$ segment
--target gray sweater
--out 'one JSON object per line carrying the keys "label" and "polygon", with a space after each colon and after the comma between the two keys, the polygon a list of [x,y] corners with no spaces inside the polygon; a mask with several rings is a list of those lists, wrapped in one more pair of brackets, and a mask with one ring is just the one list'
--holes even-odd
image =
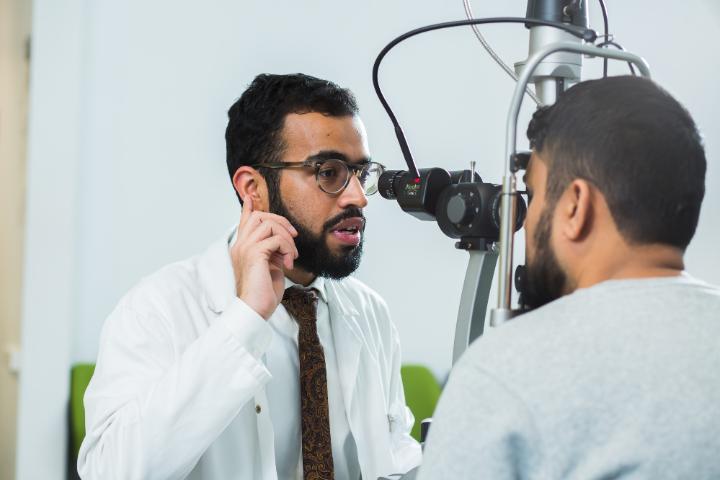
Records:
{"label": "gray sweater", "polygon": [[720,289],[684,275],[680,277],[609,281],[583,289],[505,324],[473,344],[452,372],[433,419],[419,478],[424,479],[720,479]]}

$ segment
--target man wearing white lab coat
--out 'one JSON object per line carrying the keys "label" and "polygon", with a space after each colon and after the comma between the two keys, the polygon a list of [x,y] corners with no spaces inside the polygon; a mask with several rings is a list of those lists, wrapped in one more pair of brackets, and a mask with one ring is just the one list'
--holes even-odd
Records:
{"label": "man wearing white lab coat", "polygon": [[317,295],[317,335],[325,356],[333,471],[328,478],[370,479],[410,470],[420,463],[420,446],[408,435],[414,420],[405,404],[400,372],[400,346],[383,299],[349,274],[359,266],[365,222],[362,210],[367,203],[366,195],[375,193],[382,166],[370,161],[364,128],[351,93],[327,81],[301,75],[259,75],[230,110],[226,134],[228,171],[243,208],[240,224],[201,255],[168,266],[142,281],[124,297],[104,325],[95,374],[85,396],[87,434],[79,453],[78,470],[84,479],[128,478],[149,479],[303,479],[301,415],[298,379],[298,326],[281,303],[286,287],[312,287]]}

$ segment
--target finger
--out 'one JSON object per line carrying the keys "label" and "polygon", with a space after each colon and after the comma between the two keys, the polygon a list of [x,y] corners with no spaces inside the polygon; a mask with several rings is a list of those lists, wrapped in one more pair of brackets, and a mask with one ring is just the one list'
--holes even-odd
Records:
{"label": "finger", "polygon": [[246,241],[246,237],[262,222],[258,217],[259,212],[255,212],[253,202],[251,196],[248,195],[244,203],[242,211],[241,218],[238,228],[237,240],[236,244],[242,245]]}
{"label": "finger", "polygon": [[285,264],[285,257],[282,255],[278,253],[274,253],[270,258],[270,263],[276,267],[280,269],[282,269]]}
{"label": "finger", "polygon": [[259,242],[273,236],[278,235],[285,239],[288,243],[292,245],[294,251],[297,253],[295,246],[293,237],[290,234],[284,227],[272,221],[265,221],[254,230],[248,234],[244,241],[250,244]]}
{"label": "finger", "polygon": [[273,213],[256,211],[249,220],[248,228],[253,228],[252,226],[268,221],[273,221],[278,224],[283,226],[292,236],[296,236],[298,232],[286,218],[282,216]]}
{"label": "finger", "polygon": [[298,257],[298,252],[294,242],[294,240],[286,230],[276,224],[264,223],[246,239],[246,243],[251,244],[256,244],[262,242],[263,240],[277,236],[281,237],[287,244],[291,246],[291,251],[293,259]]}
{"label": "finger", "polygon": [[[275,234],[284,234],[291,239],[295,236],[292,231],[288,231],[286,222],[280,223],[275,219],[283,217],[274,216],[270,217],[256,211],[248,222],[243,228],[242,234],[239,238],[243,243],[252,242],[256,242]],[[272,229],[268,229],[269,225]]]}
{"label": "finger", "polygon": [[247,224],[250,219],[251,215],[253,211],[253,206],[252,199],[249,194],[244,201],[244,202],[241,214],[241,218],[238,227],[238,231],[242,227]]}
{"label": "finger", "polygon": [[268,254],[269,261],[273,254],[280,254],[283,258],[283,263],[288,269],[292,269],[294,264],[294,260],[297,251],[294,245],[289,242],[284,238],[277,235],[264,240],[257,245]]}
{"label": "finger", "polygon": [[294,246],[290,246],[285,240],[279,237],[272,237],[262,242],[266,248],[276,248],[271,254],[268,260],[270,264],[282,269],[284,267],[289,270],[294,268],[294,257],[291,253],[287,253],[290,247],[294,248]]}
{"label": "finger", "polygon": [[294,237],[298,235],[298,232],[294,226],[290,222],[287,218],[279,215],[270,213],[264,214],[281,225]]}

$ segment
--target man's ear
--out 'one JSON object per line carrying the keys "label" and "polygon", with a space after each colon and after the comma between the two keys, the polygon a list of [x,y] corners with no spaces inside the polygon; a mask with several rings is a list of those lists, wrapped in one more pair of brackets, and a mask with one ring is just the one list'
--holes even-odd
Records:
{"label": "man's ear", "polygon": [[233,186],[244,203],[248,197],[252,199],[254,210],[263,211],[268,211],[267,192],[267,185],[264,178],[260,175],[258,171],[251,167],[247,166],[242,166],[235,171],[232,180]]}
{"label": "man's ear", "polygon": [[581,241],[587,236],[592,227],[594,219],[593,196],[594,192],[590,183],[583,179],[575,179],[570,184],[560,199],[557,211],[558,218],[561,224],[561,234],[571,241]]}

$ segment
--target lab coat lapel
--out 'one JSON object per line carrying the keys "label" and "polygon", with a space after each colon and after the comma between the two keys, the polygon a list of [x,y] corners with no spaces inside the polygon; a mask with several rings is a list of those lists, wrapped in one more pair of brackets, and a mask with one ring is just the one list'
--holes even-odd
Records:
{"label": "lab coat lapel", "polygon": [[346,412],[351,412],[357,379],[361,352],[363,346],[362,333],[358,325],[359,313],[351,301],[338,286],[335,281],[327,281],[325,285],[328,296],[328,305],[332,327],[333,340],[337,357],[338,370],[344,404]]}
{"label": "lab coat lapel", "polygon": [[348,293],[336,281],[328,281],[327,285],[329,309],[331,316],[333,336],[344,403],[351,431],[354,437],[363,478],[375,479],[381,474],[393,471],[392,454],[392,446],[389,441],[387,413],[383,401],[385,395],[378,369],[376,354],[371,351],[360,324],[363,320]]}

